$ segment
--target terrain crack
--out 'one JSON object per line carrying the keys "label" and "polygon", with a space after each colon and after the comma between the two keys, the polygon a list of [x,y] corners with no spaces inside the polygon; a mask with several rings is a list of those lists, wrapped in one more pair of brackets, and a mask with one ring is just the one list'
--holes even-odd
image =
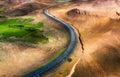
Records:
{"label": "terrain crack", "polygon": [[78,38],[81,45],[82,51],[83,54],[84,52],[84,46],[83,42],[81,38],[81,34],[79,30],[74,26],[73,26],[76,30],[78,34]]}
{"label": "terrain crack", "polygon": [[[77,31],[78,35],[78,39],[81,45],[82,51],[82,57],[84,54],[84,45],[81,37],[81,33],[80,33],[79,29],[78,29],[74,26],[71,27],[75,27],[73,28]],[[74,73],[77,65],[82,58],[80,56],[79,58],[75,64],[73,66],[69,74],[70,75],[65,76],[68,77],[72,77],[72,76]]]}

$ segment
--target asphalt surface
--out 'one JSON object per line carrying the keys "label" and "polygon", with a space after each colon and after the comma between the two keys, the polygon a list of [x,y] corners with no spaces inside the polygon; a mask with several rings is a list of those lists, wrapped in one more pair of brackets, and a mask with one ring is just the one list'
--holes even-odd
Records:
{"label": "asphalt surface", "polygon": [[35,76],[39,74],[40,75],[41,75],[50,70],[51,69],[52,69],[63,61],[72,51],[75,47],[77,42],[77,38],[76,34],[74,30],[71,26],[71,25],[61,20],[50,14],[49,15],[48,9],[53,7],[57,6],[56,4],[55,6],[51,6],[43,9],[43,13],[48,17],[54,20],[59,23],[63,24],[63,26],[69,31],[70,37],[69,35],[70,39],[69,42],[64,53],[62,54],[54,60],[45,66],[42,67],[34,71],[29,73],[29,74],[22,76],[25,77],[37,77]]}

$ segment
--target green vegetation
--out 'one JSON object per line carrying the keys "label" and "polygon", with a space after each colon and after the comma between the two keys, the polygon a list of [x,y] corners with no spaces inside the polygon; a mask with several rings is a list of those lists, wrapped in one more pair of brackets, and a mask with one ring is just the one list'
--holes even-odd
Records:
{"label": "green vegetation", "polygon": [[59,72],[60,75],[64,73],[60,72]]}
{"label": "green vegetation", "polygon": [[1,21],[0,22],[0,41],[6,41],[10,42],[17,41],[29,42],[34,43],[40,43],[38,42],[46,43],[48,42],[48,38],[45,36],[43,34],[44,31],[42,30],[41,29],[43,25],[43,22],[38,22],[36,25],[33,21],[35,20],[31,18],[16,18],[8,19],[4,17],[0,17]]}
{"label": "green vegetation", "polygon": [[68,58],[67,61],[70,62],[72,61],[72,58]]}

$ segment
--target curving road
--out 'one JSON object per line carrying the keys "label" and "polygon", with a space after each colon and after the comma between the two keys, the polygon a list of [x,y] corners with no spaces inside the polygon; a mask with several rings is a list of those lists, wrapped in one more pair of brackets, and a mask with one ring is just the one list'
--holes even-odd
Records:
{"label": "curving road", "polygon": [[69,32],[70,34],[70,40],[66,49],[64,53],[62,54],[57,58],[45,66],[42,67],[28,74],[23,76],[24,77],[34,77],[39,74],[42,74],[47,71],[53,68],[57,65],[63,61],[63,59],[65,59],[71,52],[75,47],[77,42],[77,38],[75,37],[77,37],[75,32],[73,28],[71,27],[72,26],[67,23],[57,18],[50,14],[49,15],[48,9],[53,7],[57,6],[56,4],[55,6],[51,6],[44,9],[43,8],[43,13],[50,18],[64,25]]}

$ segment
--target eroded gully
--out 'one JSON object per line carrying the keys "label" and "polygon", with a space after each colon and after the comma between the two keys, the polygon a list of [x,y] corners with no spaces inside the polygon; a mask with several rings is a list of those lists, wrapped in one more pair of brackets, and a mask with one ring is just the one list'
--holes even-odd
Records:
{"label": "eroded gully", "polygon": [[81,59],[84,54],[84,47],[83,40],[82,40],[80,31],[75,27],[73,28],[77,31],[78,35],[78,38],[79,42],[81,45],[82,50],[82,54],[80,58],[79,56],[79,58],[73,66],[70,72],[66,77],[72,77],[72,76],[74,73],[77,65]]}

